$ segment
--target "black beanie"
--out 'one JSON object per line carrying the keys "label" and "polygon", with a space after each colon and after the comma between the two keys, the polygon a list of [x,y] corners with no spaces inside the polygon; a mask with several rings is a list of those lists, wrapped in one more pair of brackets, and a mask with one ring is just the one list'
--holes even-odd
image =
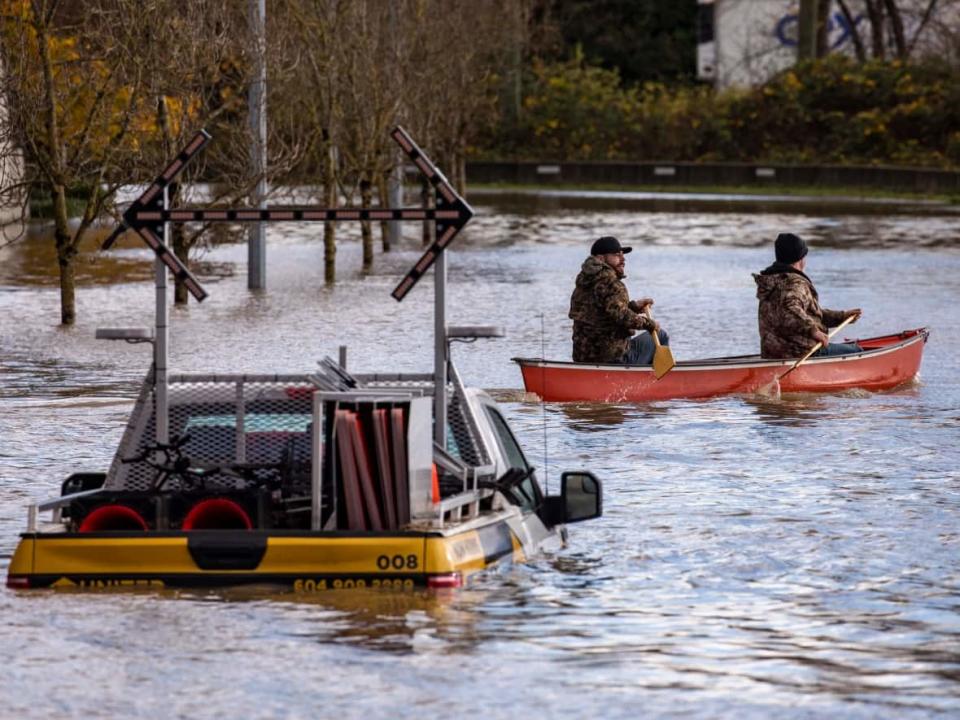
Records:
{"label": "black beanie", "polygon": [[775,253],[776,261],[786,264],[792,264],[797,262],[807,255],[808,249],[806,243],[799,237],[791,233],[780,233],[775,241]]}

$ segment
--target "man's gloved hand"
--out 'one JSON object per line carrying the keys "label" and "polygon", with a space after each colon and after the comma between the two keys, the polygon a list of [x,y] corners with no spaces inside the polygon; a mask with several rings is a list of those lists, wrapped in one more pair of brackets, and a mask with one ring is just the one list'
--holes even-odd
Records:
{"label": "man's gloved hand", "polygon": [[852,317],[851,324],[856,322],[862,315],[862,311],[859,307],[854,309],[844,311],[845,317]]}
{"label": "man's gloved hand", "polygon": [[629,308],[635,312],[641,314],[646,313],[649,308],[653,306],[654,302],[652,298],[643,298],[639,300],[633,300],[628,303]]}

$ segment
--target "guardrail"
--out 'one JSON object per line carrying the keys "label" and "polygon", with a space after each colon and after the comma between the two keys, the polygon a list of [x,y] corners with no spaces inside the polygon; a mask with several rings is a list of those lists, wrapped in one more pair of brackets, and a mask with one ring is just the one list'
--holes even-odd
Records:
{"label": "guardrail", "polygon": [[738,163],[649,162],[537,162],[473,161],[467,163],[467,176],[470,183],[501,183],[543,185],[582,185],[605,184],[648,186],[817,186],[850,187],[944,194],[960,193],[960,171],[886,166],[799,165]]}

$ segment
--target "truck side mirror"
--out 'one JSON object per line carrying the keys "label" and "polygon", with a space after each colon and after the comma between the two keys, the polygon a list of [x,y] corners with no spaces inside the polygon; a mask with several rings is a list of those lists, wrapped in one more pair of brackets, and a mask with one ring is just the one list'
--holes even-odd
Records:
{"label": "truck side mirror", "polygon": [[548,496],[545,503],[544,522],[549,527],[592,519],[602,515],[602,484],[590,471],[567,471],[561,475],[561,496]]}
{"label": "truck side mirror", "polygon": [[578,522],[599,517],[602,513],[602,484],[592,473],[585,471],[563,472],[561,479],[561,495],[564,512],[564,523]]}

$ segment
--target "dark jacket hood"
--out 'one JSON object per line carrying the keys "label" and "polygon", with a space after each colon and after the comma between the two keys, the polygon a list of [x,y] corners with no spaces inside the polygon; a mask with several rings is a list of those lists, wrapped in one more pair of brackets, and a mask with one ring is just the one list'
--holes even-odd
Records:
{"label": "dark jacket hood", "polygon": [[788,264],[775,262],[759,273],[752,274],[757,286],[757,299],[763,299],[796,283],[805,283],[809,286],[814,298],[818,297],[816,290],[812,282],[806,274]]}
{"label": "dark jacket hood", "polygon": [[589,287],[595,284],[605,273],[609,273],[615,278],[620,279],[615,270],[605,262],[592,255],[586,258],[581,267],[581,271],[578,276],[576,282],[577,286],[584,287]]}

